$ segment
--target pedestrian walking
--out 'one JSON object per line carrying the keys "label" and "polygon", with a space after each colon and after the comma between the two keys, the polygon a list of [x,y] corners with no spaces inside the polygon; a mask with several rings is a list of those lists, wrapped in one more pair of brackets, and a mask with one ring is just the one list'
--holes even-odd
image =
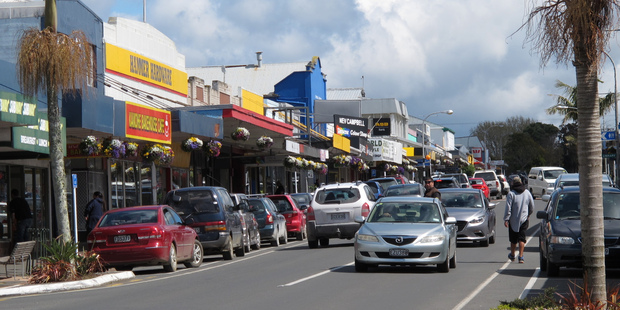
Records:
{"label": "pedestrian walking", "polygon": [[534,209],[534,200],[531,194],[523,184],[520,177],[514,177],[512,182],[511,189],[506,198],[506,207],[504,217],[504,224],[509,230],[510,252],[507,257],[513,262],[515,259],[517,243],[519,248],[519,254],[518,259],[519,263],[524,263],[524,249],[526,238],[526,231],[529,226],[529,218]]}
{"label": "pedestrian walking", "polygon": [[93,198],[87,205],[85,209],[84,215],[86,220],[86,237],[94,229],[99,220],[102,216],[105,203],[103,200],[103,195],[100,191],[93,192]]}
{"label": "pedestrian walking", "polygon": [[32,226],[33,220],[32,212],[28,203],[25,198],[21,197],[18,189],[12,189],[11,194],[12,200],[9,202],[8,207],[9,211],[12,215],[13,223],[16,223],[16,229],[15,242],[29,241],[28,229]]}

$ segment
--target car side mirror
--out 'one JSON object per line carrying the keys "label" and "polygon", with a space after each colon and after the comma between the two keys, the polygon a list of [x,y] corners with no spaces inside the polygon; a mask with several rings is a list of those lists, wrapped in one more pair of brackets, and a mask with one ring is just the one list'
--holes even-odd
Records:
{"label": "car side mirror", "polygon": [[448,216],[445,221],[447,225],[448,224],[456,224],[457,222],[456,218],[451,216]]}
{"label": "car side mirror", "polygon": [[550,199],[550,195],[546,194],[544,196],[543,194],[541,198],[544,202],[548,202]]}
{"label": "car side mirror", "polygon": [[301,210],[302,210],[302,211],[307,209],[308,207],[308,205],[304,205],[306,204],[302,205],[298,208]]}
{"label": "car side mirror", "polygon": [[462,183],[461,188],[467,188],[468,187],[467,184],[463,184]]}
{"label": "car side mirror", "polygon": [[180,202],[182,199],[182,197],[177,195],[173,195],[172,197],[172,201],[176,203]]}
{"label": "car side mirror", "polygon": [[363,216],[355,216],[354,219],[355,222],[360,223],[364,223],[365,219]]}
{"label": "car side mirror", "polygon": [[184,220],[184,225],[191,225],[195,223],[195,220],[191,217],[188,218]]}
{"label": "car side mirror", "polygon": [[537,211],[536,216],[536,218],[541,219],[545,219],[546,221],[547,217],[547,212],[545,211]]}
{"label": "car side mirror", "polygon": [[238,205],[236,205],[232,207],[232,211],[239,211],[240,210],[240,206]]}
{"label": "car side mirror", "polygon": [[497,203],[489,203],[488,205],[489,209],[495,209],[495,208],[497,205]]}

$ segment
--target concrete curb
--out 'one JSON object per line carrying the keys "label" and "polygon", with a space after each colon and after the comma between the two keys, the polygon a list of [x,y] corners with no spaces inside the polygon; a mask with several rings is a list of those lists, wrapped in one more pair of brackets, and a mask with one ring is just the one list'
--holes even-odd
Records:
{"label": "concrete curb", "polygon": [[108,283],[121,280],[133,278],[136,276],[132,271],[125,271],[121,272],[107,274],[94,278],[85,280],[44,284],[24,285],[0,289],[0,297],[4,296],[25,295],[45,293],[61,291],[74,290],[96,287]]}

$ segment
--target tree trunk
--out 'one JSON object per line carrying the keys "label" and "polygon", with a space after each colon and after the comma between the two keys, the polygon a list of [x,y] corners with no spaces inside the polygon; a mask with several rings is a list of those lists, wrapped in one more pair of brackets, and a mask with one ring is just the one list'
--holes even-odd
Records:
{"label": "tree trunk", "polygon": [[579,125],[578,130],[578,148],[581,220],[582,246],[584,281],[591,290],[592,301],[606,302],[606,289],[604,243],[604,227],[602,201],[602,161],[600,131],[599,107],[596,63],[588,59],[582,49],[577,45],[575,49],[575,60],[577,85]]}
{"label": "tree trunk", "polygon": [[62,141],[61,118],[57,95],[57,90],[54,83],[50,82],[47,87],[49,142],[51,174],[55,203],[56,216],[59,232],[64,242],[70,242],[72,238],[71,233],[68,209],[67,208],[66,185],[66,180],[64,156]]}

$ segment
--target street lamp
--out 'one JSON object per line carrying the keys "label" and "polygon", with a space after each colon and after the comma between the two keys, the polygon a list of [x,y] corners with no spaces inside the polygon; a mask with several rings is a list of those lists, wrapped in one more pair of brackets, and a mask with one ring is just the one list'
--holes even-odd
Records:
{"label": "street lamp", "polygon": [[619,127],[620,125],[618,121],[618,102],[616,97],[617,95],[617,81],[616,68],[615,64],[613,60],[607,52],[603,51],[603,54],[607,56],[611,62],[613,67],[614,77],[614,96],[615,118],[614,130],[615,132],[615,141],[616,157],[615,162],[616,164],[614,176],[614,182],[618,185],[618,176],[620,172],[620,166],[617,161],[620,160],[620,146]]}
{"label": "street lamp", "polygon": [[[453,114],[453,110],[444,110],[446,111],[442,111],[434,112],[429,114],[423,119],[422,126],[422,149],[423,165],[424,173],[426,173],[426,170],[424,166],[426,160],[425,143],[425,122],[430,116],[438,114],[446,114],[450,115]],[[432,174],[432,163],[431,165],[429,160],[429,178]]]}

